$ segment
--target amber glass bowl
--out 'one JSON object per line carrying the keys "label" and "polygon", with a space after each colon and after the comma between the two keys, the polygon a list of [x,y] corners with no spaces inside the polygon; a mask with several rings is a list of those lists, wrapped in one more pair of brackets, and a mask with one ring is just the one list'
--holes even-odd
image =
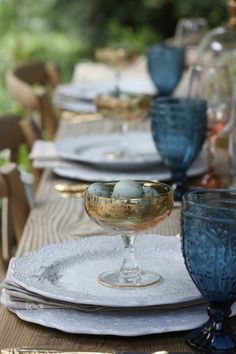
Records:
{"label": "amber glass bowl", "polygon": [[95,59],[100,62],[110,65],[114,66],[123,67],[133,64],[137,59],[138,57],[138,53],[134,50],[130,49],[120,48],[115,49],[113,48],[105,47],[103,48],[97,48],[95,51]]}
{"label": "amber glass bowl", "polygon": [[96,107],[98,112],[102,114],[105,118],[109,118],[118,120],[126,122],[131,122],[140,120],[147,117],[149,113],[152,100],[151,96],[143,94],[135,94],[122,92],[118,91],[118,92],[114,91],[109,94],[98,95],[95,100]]}

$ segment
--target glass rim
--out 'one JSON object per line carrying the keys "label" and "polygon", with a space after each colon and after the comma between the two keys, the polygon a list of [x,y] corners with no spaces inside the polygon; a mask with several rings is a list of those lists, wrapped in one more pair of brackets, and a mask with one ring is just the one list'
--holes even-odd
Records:
{"label": "glass rim", "polygon": [[[185,193],[183,196],[182,201],[182,206],[181,208],[183,212],[185,211],[183,205],[185,203],[189,205],[196,206],[200,206],[205,209],[208,210],[212,209],[213,210],[231,210],[235,209],[235,213],[236,211],[236,207],[235,208],[229,208],[223,207],[211,206],[207,205],[199,199],[198,200],[188,199],[198,194],[204,195],[205,194],[210,194],[214,195],[214,193],[225,193],[235,195],[235,201],[236,203],[236,189],[198,189],[193,191]],[[219,218],[221,220],[225,220],[220,218]],[[236,206],[236,204],[235,202],[235,206]]]}
{"label": "glass rim", "polygon": [[173,107],[185,104],[189,106],[199,104],[197,105],[207,106],[207,100],[204,99],[199,97],[157,97],[153,102],[153,106],[152,104],[153,109],[157,108],[159,104],[159,106],[169,105],[169,107]]}
{"label": "glass rim", "polygon": [[[197,215],[196,217],[196,214],[190,211],[186,210],[181,210],[181,218],[182,220],[183,216],[195,217],[197,219],[203,220],[207,221],[206,220],[210,223],[211,222],[218,222],[226,224],[236,224],[236,219],[231,218],[233,219],[223,218],[213,217],[209,218],[209,216]],[[222,208],[221,210],[226,210]],[[227,210],[229,210],[228,208]]]}
{"label": "glass rim", "polygon": [[168,44],[164,43],[165,44],[156,44],[148,46],[147,51],[147,52],[158,51],[162,51],[164,49],[171,50],[169,51],[174,50],[179,51],[184,53],[186,52],[186,48],[184,46],[180,46]]}

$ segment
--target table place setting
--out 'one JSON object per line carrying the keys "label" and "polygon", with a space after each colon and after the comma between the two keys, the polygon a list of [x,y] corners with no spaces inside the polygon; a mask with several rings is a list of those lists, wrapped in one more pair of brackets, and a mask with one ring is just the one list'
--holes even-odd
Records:
{"label": "table place setting", "polygon": [[[74,76],[79,76],[78,83],[76,78],[72,83],[58,85],[53,94],[53,101],[55,106],[63,110],[85,113],[95,113],[97,110],[95,102],[96,97],[100,94],[108,94],[119,89],[120,92],[124,92],[132,94],[144,94],[154,96],[157,91],[148,74],[145,63],[137,64],[128,69],[123,69],[119,70],[119,78],[116,77],[116,70],[111,70],[107,65],[99,63],[79,63]],[[85,71],[87,76],[85,79],[84,76],[83,71]],[[96,75],[92,73],[96,71]]]}
{"label": "table place setting", "polygon": [[1,303],[22,320],[61,330],[68,333],[124,336],[128,337],[195,329],[186,335],[186,341],[193,347],[202,349],[221,348],[227,345],[231,354],[235,344],[234,334],[224,324],[228,316],[236,315],[235,292],[235,205],[236,195],[234,190],[197,190],[184,195],[183,199],[181,221],[181,237],[148,234],[148,230],[159,224],[170,215],[173,207],[173,198],[171,187],[161,182],[123,180],[118,182],[94,183],[88,186],[84,194],[84,207],[89,217],[106,231],[112,232],[113,236],[97,236],[48,245],[22,256],[11,260],[6,279],[2,285]]}
{"label": "table place setting", "polygon": [[[126,179],[151,179],[168,180],[171,176],[170,170],[163,163],[161,157],[155,147],[151,134],[148,132],[128,132],[125,142],[121,134],[116,133],[106,134],[99,134],[81,135],[77,138],[67,138],[54,142],[36,141],[30,154],[34,168],[52,168],[57,175],[62,177],[85,181],[104,181]],[[204,149],[187,171],[187,176],[194,176],[199,175],[205,172],[207,168],[207,159]],[[112,154],[118,146],[122,146],[129,154],[119,157],[114,158]]]}

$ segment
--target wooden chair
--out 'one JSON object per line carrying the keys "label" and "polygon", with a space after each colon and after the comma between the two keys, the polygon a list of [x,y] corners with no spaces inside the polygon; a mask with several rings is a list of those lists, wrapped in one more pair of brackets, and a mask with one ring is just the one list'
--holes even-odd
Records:
{"label": "wooden chair", "polygon": [[[41,138],[40,132],[34,123],[32,119],[28,118],[24,119],[20,119],[20,117],[16,115],[10,114],[7,114],[0,116],[0,151],[6,149],[10,150],[10,162],[18,162],[18,151],[21,144],[26,143],[30,152],[31,149],[35,140]],[[40,181],[42,173],[42,170],[32,168],[32,171],[34,179],[34,190],[36,191]]]}
{"label": "wooden chair", "polygon": [[29,214],[30,209],[23,185],[20,178],[19,172],[15,163],[7,163],[0,168],[0,196],[2,199],[1,216],[1,228],[2,250],[2,257],[5,262],[8,262],[12,256],[14,247],[19,243],[25,224]]}
{"label": "wooden chair", "polygon": [[41,120],[40,124],[43,131],[45,131],[49,139],[53,139],[57,126],[57,120],[52,107],[48,93],[49,87],[54,88],[60,81],[58,73],[54,66],[50,64],[39,61],[33,61],[18,66],[7,72],[6,79],[6,83],[9,90],[14,99],[24,108],[28,117],[32,117],[35,112],[38,112]]}
{"label": "wooden chair", "polygon": [[[12,114],[7,114],[0,116],[0,151],[6,149],[10,150],[10,161],[15,163],[10,163],[3,165],[0,169],[0,196],[2,200],[1,212],[2,216],[1,232],[2,242],[2,258],[6,261],[8,261],[11,255],[10,249],[11,250],[15,239],[18,243],[29,211],[29,204],[27,200],[25,190],[19,176],[19,173],[15,164],[18,160],[18,151],[21,144],[25,142],[30,150],[34,141],[34,140],[40,138],[38,130],[35,128],[34,124],[30,118],[24,119],[20,119],[20,117]],[[34,185],[36,186],[39,182],[41,171],[33,169],[33,174],[35,181]]]}

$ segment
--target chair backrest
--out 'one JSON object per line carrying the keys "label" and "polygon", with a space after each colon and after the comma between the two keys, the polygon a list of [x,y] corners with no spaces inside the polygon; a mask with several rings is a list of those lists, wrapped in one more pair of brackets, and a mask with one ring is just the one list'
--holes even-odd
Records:
{"label": "chair backrest", "polygon": [[24,144],[24,137],[21,129],[19,125],[19,120],[21,119],[17,116],[12,114],[7,114],[3,116],[0,116],[0,151],[4,149],[9,149],[11,154],[10,159],[15,162],[17,161],[17,156],[19,147],[23,142]]}
{"label": "chair backrest", "polygon": [[[1,213],[2,215],[1,234],[2,240],[2,253],[4,260],[8,260],[10,256],[13,242],[14,239],[19,240],[28,212],[28,203],[25,199],[25,191],[21,181],[15,164],[6,164],[1,167],[0,176],[0,197],[2,197]],[[21,119],[18,116],[11,114],[0,116],[0,151],[4,149],[10,149],[10,161],[17,162],[18,158],[18,151],[21,144],[25,142],[30,150],[34,140],[40,137],[35,129],[34,125],[30,119]],[[36,190],[40,178],[41,171],[34,169],[32,169],[34,177],[34,186]]]}
{"label": "chair backrest", "polygon": [[[24,143],[27,145],[29,151],[31,151],[34,141],[41,138],[41,133],[38,129],[33,120],[29,118],[20,119],[20,117],[16,115],[11,114],[7,114],[0,116],[0,151],[4,149],[10,149],[10,162],[18,162],[18,151],[21,144]],[[32,172],[34,177],[34,190],[36,190],[39,184],[41,177],[42,173],[41,169],[32,168]]]}
{"label": "chair backrest", "polygon": [[13,246],[18,244],[21,238],[24,227],[30,210],[28,202],[24,188],[20,178],[19,172],[15,163],[7,163],[0,167],[0,196],[2,199],[2,205],[1,212],[2,216],[1,221],[2,255],[3,261],[9,261],[12,255]]}
{"label": "chair backrest", "polygon": [[52,139],[56,131],[57,126],[57,122],[48,93],[49,87],[54,88],[60,81],[57,71],[53,65],[39,61],[33,61],[18,66],[7,72],[6,79],[7,86],[12,96],[17,102],[23,106],[28,116],[32,116],[32,113],[36,111],[39,112],[41,119],[41,128],[46,131],[49,138]]}

